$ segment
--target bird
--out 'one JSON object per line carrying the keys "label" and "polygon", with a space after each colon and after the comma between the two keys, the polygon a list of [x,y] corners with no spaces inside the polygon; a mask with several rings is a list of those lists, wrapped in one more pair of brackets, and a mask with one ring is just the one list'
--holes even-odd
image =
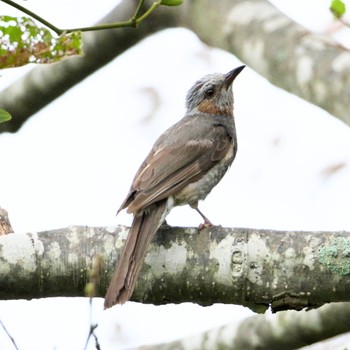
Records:
{"label": "bird", "polygon": [[204,221],[200,228],[213,225],[210,220],[198,209],[198,201],[203,200],[223,177],[235,158],[237,150],[237,140],[233,109],[234,98],[231,84],[246,65],[242,65],[230,71],[226,74],[218,73],[209,74],[195,82],[186,95],[186,109],[185,116],[167,130],[157,139],[150,152],[137,171],[128,194],[118,210],[117,214],[124,209],[133,214],[133,220],[105,297],[104,308],[107,309],[116,304],[123,304],[130,299],[147,252],[148,247],[157,230],[164,222],[166,217],[173,207],[188,204],[200,214]]}

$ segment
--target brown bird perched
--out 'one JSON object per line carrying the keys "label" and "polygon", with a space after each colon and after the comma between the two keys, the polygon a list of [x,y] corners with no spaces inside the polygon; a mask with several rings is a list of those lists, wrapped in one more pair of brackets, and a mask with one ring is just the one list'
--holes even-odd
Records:
{"label": "brown bird perched", "polygon": [[106,295],[104,306],[108,308],[116,304],[123,304],[131,297],[138,275],[144,261],[148,246],[157,230],[161,226],[170,210],[175,206],[188,204],[197,211],[203,217],[205,227],[213,224],[204,216],[198,208],[198,201],[204,199],[222,178],[235,158],[237,148],[236,133],[233,112],[233,102],[232,83],[245,66],[241,66],[225,74],[210,74],[197,81],[189,91],[186,100],[186,116],[163,133],[157,140],[136,174],[129,192],[117,213],[126,207],[128,213],[133,213],[134,217],[131,227]]}

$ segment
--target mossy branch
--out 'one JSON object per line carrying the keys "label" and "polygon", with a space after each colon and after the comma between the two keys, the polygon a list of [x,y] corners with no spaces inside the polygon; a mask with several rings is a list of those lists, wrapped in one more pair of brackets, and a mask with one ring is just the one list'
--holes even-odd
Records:
{"label": "mossy branch", "polygon": [[[206,305],[214,303],[227,303],[247,306],[257,312],[264,312],[270,305],[274,311],[317,307],[327,302],[350,301],[350,232],[298,232],[214,227],[201,230],[166,226],[161,228],[156,235],[149,249],[133,295],[132,300],[156,304],[190,302]],[[99,280],[100,284],[93,294],[97,296],[104,296],[128,230],[125,226],[113,228],[73,227],[33,234],[9,234],[0,237],[0,299],[32,298],[56,296],[81,296],[88,281],[88,273],[97,255],[102,257]]]}

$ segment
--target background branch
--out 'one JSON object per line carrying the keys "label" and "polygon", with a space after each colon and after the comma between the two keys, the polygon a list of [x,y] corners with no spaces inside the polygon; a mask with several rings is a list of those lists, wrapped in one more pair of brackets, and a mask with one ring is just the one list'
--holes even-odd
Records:
{"label": "background branch", "polygon": [[[88,76],[134,45],[149,34],[173,25],[175,18],[171,13],[178,12],[177,8],[162,6],[146,20],[144,25],[137,29],[131,28],[126,28],[122,30],[116,29],[82,33],[84,57],[73,57],[54,64],[37,66],[22,78],[0,93],[0,106],[14,116],[11,123],[0,123],[0,131],[16,132],[25,121],[31,116]],[[100,20],[97,24],[113,23],[132,16],[138,4],[138,0],[128,0],[115,7],[108,15]]]}
{"label": "background branch", "polygon": [[316,310],[296,312],[297,311],[287,311],[272,315],[258,315],[250,317],[239,323],[229,323],[194,336],[190,336],[179,340],[164,344],[148,346],[142,346],[139,350],[166,350],[175,349],[180,350],[207,349],[254,350],[258,349],[281,350],[291,350],[317,342],[349,331],[350,303],[339,303],[337,304],[328,304]]}
{"label": "background branch", "polygon": [[[350,51],[339,44],[325,34],[319,34],[313,33],[293,21],[282,13],[267,0],[222,0],[219,7],[216,2],[208,0],[200,1],[189,1],[185,2],[187,16],[185,22],[202,40],[212,46],[219,47],[232,53],[275,85],[300,97],[324,109],[350,126],[350,114],[349,109],[350,95],[346,92],[350,91]],[[192,14],[203,13],[205,8],[206,16]],[[207,29],[210,22],[210,30]]]}
{"label": "background branch", "polygon": [[[85,57],[67,59],[53,65],[37,67],[26,76],[0,93],[0,106],[14,115],[11,123],[1,123],[0,131],[17,131],[25,120],[73,86],[148,35],[173,26],[184,26],[194,30],[200,39],[212,46],[219,47],[235,55],[274,84],[319,106],[350,125],[350,115],[348,107],[350,102],[350,65],[350,52],[325,35],[317,35],[297,24],[283,14],[266,0],[223,0],[219,3],[208,0],[201,1],[187,0],[183,5],[175,8],[160,7],[139,29],[112,30],[83,33]],[[98,23],[112,23],[131,16],[137,4],[137,0],[128,0],[123,2]]]}
{"label": "background branch", "polygon": [[[174,228],[166,226],[162,228],[157,234],[150,248],[132,300],[158,304],[173,302],[177,303],[189,301],[204,305],[215,303],[228,303],[245,305],[258,312],[263,312],[271,304],[274,311],[318,306],[331,301],[350,301],[350,267],[348,254],[350,243],[350,232],[289,232],[248,229],[236,229],[216,227],[200,231],[187,228]],[[118,252],[127,233],[127,229],[121,226],[113,229],[85,227],[73,227],[36,234],[11,234],[0,237],[0,250],[2,254],[0,258],[0,298],[4,299],[49,297],[54,296],[82,296],[88,278],[87,273],[91,268],[94,257],[101,255],[104,261],[101,265],[100,278],[100,288],[97,294],[103,297],[113,272]]]}

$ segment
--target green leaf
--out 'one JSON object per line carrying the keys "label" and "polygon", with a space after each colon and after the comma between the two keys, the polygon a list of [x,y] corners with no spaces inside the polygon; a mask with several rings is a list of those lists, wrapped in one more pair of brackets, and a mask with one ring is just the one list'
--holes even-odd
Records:
{"label": "green leaf", "polygon": [[169,6],[178,6],[182,4],[183,2],[183,0],[161,0],[160,4],[162,5]]}
{"label": "green leaf", "polygon": [[341,17],[345,14],[346,10],[346,8],[345,3],[341,0],[332,0],[330,7],[330,10],[336,18],[340,18]]}
{"label": "green leaf", "polygon": [[0,123],[8,121],[12,119],[11,115],[6,111],[0,108]]}
{"label": "green leaf", "polygon": [[0,16],[0,69],[21,66],[30,63],[51,63],[61,60],[66,57],[74,55],[82,55],[82,40],[80,32],[76,32],[59,36],[54,36],[51,31],[44,27],[38,26],[31,18],[23,17]]}

